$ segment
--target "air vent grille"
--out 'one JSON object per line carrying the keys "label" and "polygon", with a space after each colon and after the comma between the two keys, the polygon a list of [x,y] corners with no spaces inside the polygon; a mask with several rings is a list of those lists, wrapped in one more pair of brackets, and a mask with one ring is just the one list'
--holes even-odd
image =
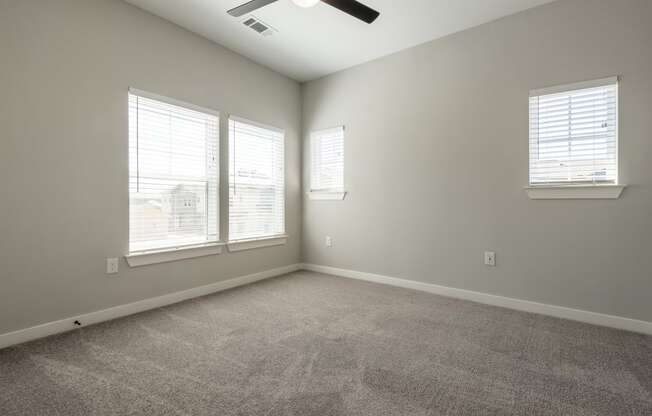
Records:
{"label": "air vent grille", "polygon": [[263,24],[259,22],[256,22],[250,25],[250,27],[254,30],[259,33],[262,33],[269,29],[268,27]]}
{"label": "air vent grille", "polygon": [[273,34],[276,30],[266,23],[261,21],[261,20],[254,16],[251,16],[242,21],[243,24],[251,29],[257,33],[265,36],[269,36]]}

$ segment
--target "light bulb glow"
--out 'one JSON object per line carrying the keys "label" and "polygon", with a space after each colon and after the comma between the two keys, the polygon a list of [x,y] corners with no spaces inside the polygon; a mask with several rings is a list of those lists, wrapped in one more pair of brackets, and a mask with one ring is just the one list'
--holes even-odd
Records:
{"label": "light bulb glow", "polygon": [[315,6],[320,0],[292,0],[293,3],[298,6],[306,8]]}

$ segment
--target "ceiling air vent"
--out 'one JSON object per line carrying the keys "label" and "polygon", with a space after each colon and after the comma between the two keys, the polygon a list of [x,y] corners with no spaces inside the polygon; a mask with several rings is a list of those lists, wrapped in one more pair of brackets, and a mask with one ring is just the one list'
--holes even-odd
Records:
{"label": "ceiling air vent", "polygon": [[269,25],[263,22],[255,17],[249,17],[242,21],[243,24],[259,34],[266,36],[272,35],[276,30]]}

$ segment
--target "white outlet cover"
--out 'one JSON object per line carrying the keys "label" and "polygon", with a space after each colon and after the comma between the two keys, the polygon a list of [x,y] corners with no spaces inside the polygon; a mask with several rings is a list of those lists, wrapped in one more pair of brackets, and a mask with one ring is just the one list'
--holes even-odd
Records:
{"label": "white outlet cover", "polygon": [[495,252],[485,252],[484,259],[484,261],[485,265],[490,266],[495,266],[496,264],[496,257]]}
{"label": "white outlet cover", "polygon": [[330,236],[326,236],[325,241],[326,246],[328,247],[332,247],[332,238]]}
{"label": "white outlet cover", "polygon": [[118,269],[119,263],[118,258],[107,258],[106,261],[106,273],[109,274],[116,274],[118,273]]}

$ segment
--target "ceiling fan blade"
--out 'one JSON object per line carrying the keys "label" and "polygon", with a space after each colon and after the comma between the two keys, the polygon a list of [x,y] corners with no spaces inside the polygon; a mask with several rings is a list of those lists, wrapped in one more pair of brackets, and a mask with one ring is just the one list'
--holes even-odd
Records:
{"label": "ceiling fan blade", "polygon": [[269,4],[276,2],[278,0],[253,0],[227,11],[227,13],[235,17],[239,17],[246,14],[263,7]]}
{"label": "ceiling fan blade", "polygon": [[375,21],[381,13],[355,0],[323,0],[321,1],[332,6],[340,10],[369,24]]}

